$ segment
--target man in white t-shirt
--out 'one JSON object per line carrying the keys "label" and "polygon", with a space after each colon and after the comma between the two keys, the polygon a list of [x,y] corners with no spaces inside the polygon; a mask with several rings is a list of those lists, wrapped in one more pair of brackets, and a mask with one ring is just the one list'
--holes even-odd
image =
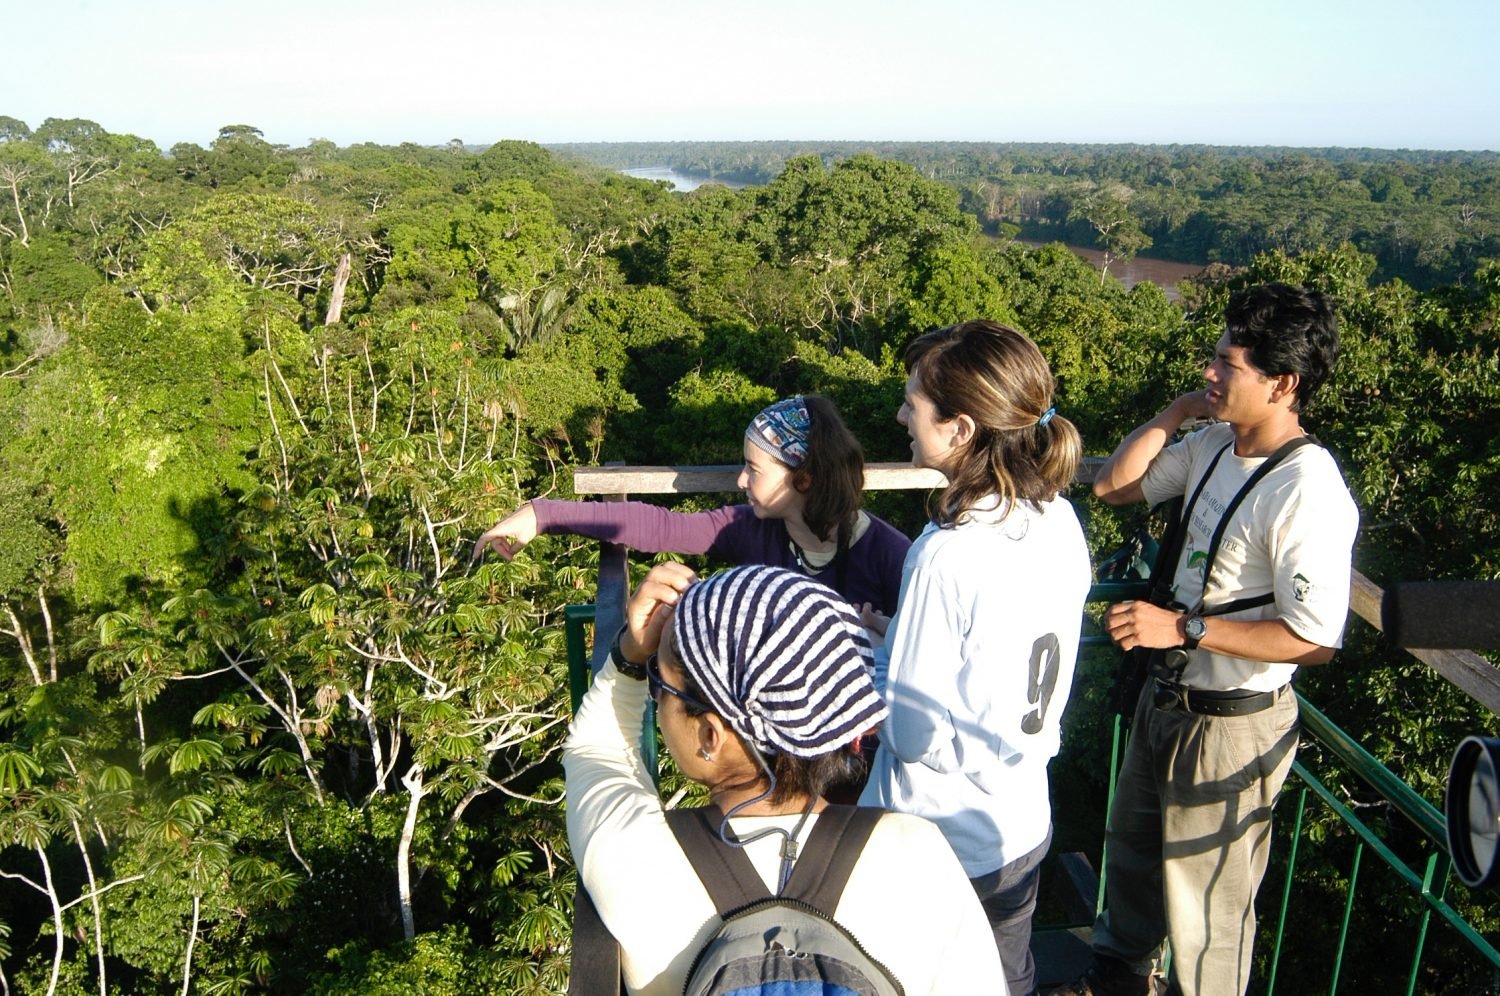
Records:
{"label": "man in white t-shirt", "polygon": [[[1358,512],[1332,457],[1319,445],[1303,445],[1302,410],[1335,364],[1339,342],[1332,305],[1321,293],[1272,283],[1233,293],[1226,308],[1226,328],[1204,373],[1207,389],[1183,395],[1125,438],[1096,476],[1095,495],[1112,504],[1186,497],[1187,530],[1175,575],[1172,606],[1126,601],[1110,608],[1104,626],[1118,646],[1160,649],[1137,708],[1107,827],[1106,908],[1095,925],[1089,974],[1055,994],[1149,994],[1157,983],[1148,974],[1162,939],[1171,940],[1173,977],[1184,996],[1223,996],[1246,991],[1254,929],[1254,900],[1269,854],[1271,809],[1291,766],[1298,736],[1297,704],[1288,683],[1297,666],[1327,663],[1340,645],[1349,602],[1352,547]],[[1180,425],[1197,417],[1218,421],[1168,446]],[[1250,481],[1270,461],[1273,469]]]}

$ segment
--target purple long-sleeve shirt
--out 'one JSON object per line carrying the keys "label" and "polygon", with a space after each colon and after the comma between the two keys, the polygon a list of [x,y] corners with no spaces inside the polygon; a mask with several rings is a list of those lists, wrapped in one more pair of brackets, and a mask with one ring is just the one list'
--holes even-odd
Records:
{"label": "purple long-sleeve shirt", "polygon": [[836,561],[817,572],[806,573],[793,550],[784,522],[777,519],[758,519],[749,505],[728,506],[705,512],[682,513],[639,502],[585,502],[539,499],[531,501],[540,533],[580,535],[621,544],[645,552],[701,554],[739,564],[766,564],[800,571],[837,591],[857,607],[866,601],[888,616],[896,611],[903,562],[911,541],[893,526],[867,512],[869,527],[849,549],[841,585]]}

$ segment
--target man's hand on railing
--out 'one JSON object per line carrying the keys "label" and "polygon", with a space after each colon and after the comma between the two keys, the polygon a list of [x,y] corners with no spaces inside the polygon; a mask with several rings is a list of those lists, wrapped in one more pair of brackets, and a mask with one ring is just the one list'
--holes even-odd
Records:
{"label": "man's hand on railing", "polygon": [[483,556],[486,549],[492,550],[508,561],[537,536],[538,530],[536,514],[529,501],[480,536],[473,549],[472,558],[476,560]]}

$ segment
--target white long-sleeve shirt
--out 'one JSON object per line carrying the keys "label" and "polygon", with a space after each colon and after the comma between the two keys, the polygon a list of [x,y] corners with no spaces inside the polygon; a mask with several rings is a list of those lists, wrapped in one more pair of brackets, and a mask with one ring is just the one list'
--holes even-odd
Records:
{"label": "white long-sleeve shirt", "polygon": [[891,710],[861,803],[924,816],[939,825],[970,877],[983,876],[1027,854],[1043,842],[1051,824],[1046,766],[1060,746],[1059,719],[1071,690],[1084,604],[1092,576],[1085,540],[1071,503],[1059,496],[1036,510],[1020,502],[1005,516],[993,497],[951,529],[929,525],[910,550],[904,564],[900,601],[876,665]]}
{"label": "white long-sleeve shirt", "polygon": [[[582,878],[604,921],[621,945],[626,986],[631,993],[665,996],[681,992],[694,955],[719,925],[715,907],[668,826],[655,788],[640,760],[637,745],[647,693],[646,683],[623,678],[611,662],[599,673],[573,721],[565,751],[569,841]],[[936,827],[921,819],[891,813],[878,823],[850,876],[834,916],[914,994],[1006,993],[1004,977],[987,920],[963,871]],[[746,853],[771,892],[779,869],[780,834],[746,846]],[[742,838],[770,826],[794,828],[800,813],[783,816],[736,818],[731,827]]]}

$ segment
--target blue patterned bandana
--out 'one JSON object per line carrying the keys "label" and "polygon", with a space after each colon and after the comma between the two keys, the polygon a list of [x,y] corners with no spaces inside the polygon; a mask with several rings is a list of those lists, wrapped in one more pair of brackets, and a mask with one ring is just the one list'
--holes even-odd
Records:
{"label": "blue patterned bandana", "polygon": [[803,398],[797,396],[771,404],[755,416],[745,434],[754,444],[789,467],[796,468],[806,459],[810,417]]}

